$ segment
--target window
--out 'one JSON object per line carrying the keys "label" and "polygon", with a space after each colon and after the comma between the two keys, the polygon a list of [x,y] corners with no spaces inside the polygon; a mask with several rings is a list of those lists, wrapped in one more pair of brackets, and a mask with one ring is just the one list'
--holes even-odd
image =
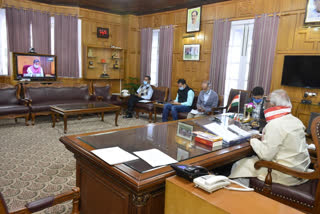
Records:
{"label": "window", "polygon": [[152,46],[151,59],[151,70],[150,74],[151,78],[151,85],[159,86],[158,85],[158,74],[159,56],[159,35],[160,31],[159,29],[155,29],[156,30],[153,30]]}
{"label": "window", "polygon": [[0,49],[0,75],[8,75],[8,54],[7,37],[7,33],[6,20],[6,16],[5,9],[0,9]]}
{"label": "window", "polygon": [[232,22],[230,35],[230,39],[228,53],[227,69],[225,87],[225,95],[224,100],[226,105],[228,99],[229,93],[231,89],[246,89],[248,81],[249,67],[251,52],[252,40],[254,24],[254,19],[246,20],[236,21]]}

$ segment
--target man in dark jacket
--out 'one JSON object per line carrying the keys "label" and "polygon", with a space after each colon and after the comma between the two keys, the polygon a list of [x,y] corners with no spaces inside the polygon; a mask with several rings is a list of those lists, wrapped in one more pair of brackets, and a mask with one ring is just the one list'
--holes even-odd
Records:
{"label": "man in dark jacket", "polygon": [[190,112],[192,108],[193,100],[195,95],[193,89],[189,88],[189,87],[184,79],[179,79],[177,83],[178,83],[178,92],[175,100],[170,103],[166,104],[165,104],[163,112],[162,119],[163,122],[167,122],[169,113],[171,112],[173,119],[174,120],[178,120],[178,113],[181,112]]}

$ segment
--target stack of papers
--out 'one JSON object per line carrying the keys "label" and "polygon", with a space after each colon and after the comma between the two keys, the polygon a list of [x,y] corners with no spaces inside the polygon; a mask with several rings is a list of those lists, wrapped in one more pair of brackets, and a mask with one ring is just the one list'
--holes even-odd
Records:
{"label": "stack of papers", "polygon": [[138,102],[143,103],[150,103],[152,101],[148,100],[141,100]]}
{"label": "stack of papers", "polygon": [[204,126],[206,129],[215,134],[223,138],[224,141],[230,143],[228,142],[235,141],[236,141],[242,138],[242,136],[236,134],[228,130],[228,128],[223,126],[216,123],[212,123]]}
{"label": "stack of papers", "polygon": [[203,112],[199,112],[198,110],[192,109],[190,113],[196,115],[202,115],[205,113]]}
{"label": "stack of papers", "polygon": [[101,159],[106,162],[110,165],[114,165],[127,162],[130,161],[139,159],[139,158],[133,155],[118,147],[112,147],[110,148],[101,149],[93,150],[92,153],[93,153]]}
{"label": "stack of papers", "polygon": [[150,165],[153,167],[155,167],[176,163],[177,161],[164,153],[157,149],[152,149],[148,150],[136,152],[133,153],[145,161]]}
{"label": "stack of papers", "polygon": [[231,125],[227,127],[229,128],[228,129],[241,136],[246,138],[247,137],[251,137],[252,135],[253,134],[242,129],[235,125]]}

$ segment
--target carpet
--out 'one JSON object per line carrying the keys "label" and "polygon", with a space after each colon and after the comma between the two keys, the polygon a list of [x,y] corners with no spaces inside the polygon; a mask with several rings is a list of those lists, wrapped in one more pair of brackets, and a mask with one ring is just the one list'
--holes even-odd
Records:
{"label": "carpet", "polygon": [[[13,119],[4,120],[0,120],[0,191],[4,196],[6,202],[10,210],[24,206],[28,202],[52,195],[56,195],[68,190],[75,186],[75,160],[72,153],[67,150],[59,140],[60,137],[64,135],[63,130],[63,121],[56,123],[56,127],[52,128],[51,118],[46,116],[36,117],[36,124],[33,126],[24,126],[24,119],[18,119],[18,123],[15,123]],[[105,114],[104,122],[100,121],[97,115],[86,115],[80,120],[76,117],[72,117],[68,119],[68,135],[106,130],[115,128],[114,122],[115,114]],[[123,119],[120,115],[118,121],[118,128],[128,127],[148,124],[148,118],[144,115],[137,119]],[[71,201],[63,204],[55,206],[39,213],[57,213],[62,214],[71,212]]]}

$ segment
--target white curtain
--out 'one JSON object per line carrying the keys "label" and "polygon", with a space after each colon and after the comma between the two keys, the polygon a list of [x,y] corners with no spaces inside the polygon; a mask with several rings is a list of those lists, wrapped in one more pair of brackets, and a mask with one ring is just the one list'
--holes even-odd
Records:
{"label": "white curtain", "polygon": [[8,46],[7,33],[6,16],[5,9],[0,9],[0,49],[0,75],[8,75]]}

